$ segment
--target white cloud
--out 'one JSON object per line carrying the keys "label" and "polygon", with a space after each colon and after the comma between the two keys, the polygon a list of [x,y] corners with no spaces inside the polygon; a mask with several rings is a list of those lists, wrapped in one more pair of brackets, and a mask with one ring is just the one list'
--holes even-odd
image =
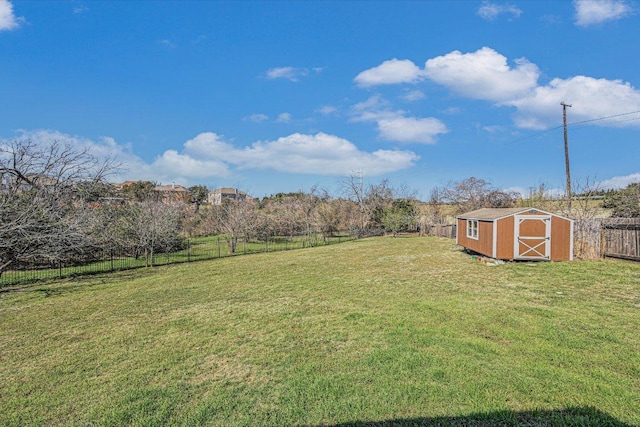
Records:
{"label": "white cloud", "polygon": [[443,110],[442,111],[443,114],[450,115],[456,115],[460,113],[461,111],[461,109],[459,107],[451,106],[452,107],[448,107]]}
{"label": "white cloud", "polygon": [[316,110],[315,111],[323,115],[330,115],[338,112],[338,108],[334,106],[330,105],[326,105],[321,107]]}
{"label": "white cloud", "polygon": [[626,1],[618,0],[574,0],[574,3],[576,24],[584,27],[608,21],[620,19],[632,13],[632,10]]}
{"label": "white cloud", "polygon": [[354,79],[355,83],[361,87],[367,87],[380,85],[406,83],[414,83],[418,81],[422,78],[421,72],[419,67],[409,60],[399,60],[394,58],[390,60],[385,61],[380,65],[361,72]]}
{"label": "white cloud", "polygon": [[602,181],[598,183],[597,187],[603,189],[621,189],[626,187],[631,184],[640,182],[640,171],[639,173],[635,173],[624,176],[615,176],[610,179]]}
{"label": "white cloud", "polygon": [[158,41],[158,44],[172,49],[177,47],[177,45],[175,43],[168,39],[162,39]]}
{"label": "white cloud", "polygon": [[[65,134],[54,130],[40,129],[38,130],[17,130],[18,134],[15,139],[24,140],[30,140],[36,144],[48,144],[55,140],[62,144],[66,144],[79,150],[87,149],[94,157],[104,160],[110,159],[116,164],[122,165],[124,169],[130,169],[136,171],[143,171],[145,167],[144,163],[139,158],[132,154],[130,145],[117,144],[113,138],[107,137],[102,137],[97,141],[95,141],[82,137]],[[119,171],[113,176],[119,177],[123,171]],[[0,137],[0,142],[4,139]]]}
{"label": "white cloud", "polygon": [[[514,106],[518,109],[514,116],[516,125],[523,128],[536,129],[543,129],[557,123],[560,116],[561,108],[560,103],[565,102],[572,105],[569,111],[570,121],[575,122],[597,119],[640,110],[640,92],[628,83],[618,80],[597,79],[584,76],[577,76],[567,79],[554,79],[546,86],[537,87],[530,95],[504,104]],[[628,121],[633,116],[594,121],[592,125],[607,126],[640,126],[640,121]]]}
{"label": "white cloud", "polygon": [[[456,51],[426,60],[424,70],[415,72],[447,88],[460,96],[492,102],[497,106],[517,108],[512,118],[518,127],[532,129],[542,129],[558,124],[560,101],[573,105],[570,111],[571,123],[593,120],[592,126],[640,127],[639,115],[599,120],[605,117],[640,111],[640,91],[627,82],[584,76],[576,76],[565,79],[555,78],[545,85],[538,85],[540,73],[538,66],[523,58],[515,60],[513,65],[509,65],[507,58],[489,47],[484,47],[468,54]],[[408,119],[407,113],[401,110],[394,110],[389,102],[379,95],[375,95],[351,108],[351,121],[357,122],[368,121],[384,122],[378,127],[382,137],[401,142],[406,140],[405,135],[411,134],[410,129],[430,129],[421,119],[393,121],[399,119]],[[405,95],[404,99],[420,98],[421,91],[417,90]],[[406,134],[401,136],[396,130],[401,125],[408,126]],[[428,141],[427,135],[416,138],[415,143]],[[456,113],[458,109],[447,109],[445,113]],[[371,79],[365,81],[382,81]]]}
{"label": "white cloud", "polygon": [[378,150],[372,153],[360,151],[355,145],[348,140],[320,132],[314,135],[300,134],[298,133],[272,141],[254,143],[250,148],[245,150],[246,157],[241,167],[256,169],[272,169],[282,172],[341,176],[347,174],[356,169],[366,169],[370,175],[379,175],[407,168],[414,165],[420,156],[410,151],[390,150]]}
{"label": "white cloud", "polygon": [[293,82],[298,82],[301,77],[305,77],[309,74],[309,70],[305,68],[299,68],[288,66],[284,67],[278,67],[269,69],[265,74],[268,79],[285,79],[289,80]]}
{"label": "white cloud", "polygon": [[345,175],[356,169],[365,168],[372,176],[395,171],[412,166],[419,157],[411,151],[399,151],[379,150],[372,153],[361,151],[348,140],[321,132],[313,135],[296,133],[273,141],[260,141],[243,148],[237,148],[226,142],[217,134],[208,132],[199,135],[185,143],[185,155],[194,156],[206,160],[217,159],[240,169],[272,169],[280,172],[325,175]]}
{"label": "white cloud", "polygon": [[227,164],[220,160],[202,160],[183,153],[179,153],[174,150],[167,150],[150,165],[146,169],[157,176],[167,177],[158,181],[163,182],[175,181],[175,177],[183,177],[189,181],[209,178],[212,177],[229,177],[231,174]]}
{"label": "white cloud", "polygon": [[427,60],[425,66],[425,74],[432,80],[463,96],[497,102],[502,102],[521,97],[525,95],[536,87],[539,74],[538,67],[523,58],[516,60],[514,69],[507,64],[507,58],[488,47],[483,47],[475,52],[463,54],[459,51],[454,51],[444,55]]}
{"label": "white cloud", "polygon": [[89,11],[89,8],[85,6],[77,6],[73,8],[73,13],[76,14],[82,14]]}
{"label": "white cloud", "polygon": [[356,145],[346,139],[324,133],[310,134],[297,133],[271,141],[259,141],[245,147],[238,147],[214,132],[204,132],[185,142],[181,150],[169,149],[149,163],[132,153],[130,146],[118,144],[113,138],[105,137],[96,142],[85,138],[72,136],[51,130],[20,131],[20,137],[43,143],[55,140],[77,147],[88,147],[92,153],[101,158],[110,157],[121,163],[126,170],[112,177],[113,181],[145,179],[161,183],[174,182],[187,186],[202,183],[209,179],[234,177],[242,170],[269,170],[286,173],[311,174],[329,176],[344,176],[358,169],[365,169],[370,176],[382,175],[411,167],[420,159],[415,152],[403,150],[379,150],[372,152],[361,151]]}
{"label": "white cloud", "polygon": [[496,19],[499,15],[508,15],[518,17],[522,14],[522,10],[515,6],[507,3],[495,3],[488,1],[483,1],[482,4],[478,10],[477,13],[480,17],[486,20],[492,20]]}
{"label": "white cloud", "polygon": [[257,114],[253,114],[249,116],[244,117],[243,120],[245,121],[249,121],[257,123],[269,120],[269,116],[265,114],[259,113]]}
{"label": "white cloud", "polygon": [[[419,159],[418,155],[410,151],[388,150],[379,150],[372,153],[361,151],[351,142],[346,139],[320,132],[314,135],[296,133],[273,141],[258,141],[246,147],[239,148],[225,141],[221,136],[211,132],[203,132],[184,144],[184,152],[180,154],[176,152],[166,152],[162,163],[158,161],[154,162],[154,166],[172,167],[177,168],[176,172],[199,170],[193,159],[198,159],[201,165],[205,162],[218,165],[217,173],[212,176],[226,176],[231,172],[219,166],[224,165],[242,170],[253,169],[271,169],[279,172],[324,175],[347,175],[352,171],[361,168],[367,170],[370,175],[377,175],[392,172],[410,167]],[[201,166],[203,171],[210,166]]]}
{"label": "white cloud", "polygon": [[292,119],[292,114],[287,112],[285,112],[280,114],[279,114],[276,120],[276,122],[281,123],[289,123]]}
{"label": "white cloud", "polygon": [[402,96],[400,97],[403,99],[410,102],[414,102],[425,98],[425,94],[420,90],[414,90],[406,93]]}
{"label": "white cloud", "polygon": [[394,111],[390,110],[391,104],[380,95],[373,95],[365,101],[356,104],[351,107],[351,121],[356,122],[377,121],[377,120],[394,118],[402,116],[404,112],[400,110]]}
{"label": "white cloud", "polygon": [[13,30],[18,28],[23,21],[24,23],[24,18],[20,17],[16,17],[13,11],[13,4],[7,0],[0,0],[0,31],[7,30]]}
{"label": "white cloud", "polygon": [[[591,120],[623,113],[640,110],[640,92],[629,83],[618,80],[597,79],[585,76],[576,76],[566,79],[555,78],[543,86],[538,86],[539,68],[525,59],[515,60],[516,67],[508,67],[507,58],[487,46],[475,52],[464,54],[457,51],[426,61],[426,75],[431,79],[466,97],[494,102],[498,105],[517,107],[514,117],[515,124],[519,127],[533,129],[543,129],[558,123],[560,102],[572,103],[571,116],[572,122]],[[613,120],[593,121],[593,125],[608,126],[640,126],[640,121],[617,121]]]}
{"label": "white cloud", "polygon": [[558,25],[563,23],[563,19],[562,17],[558,15],[546,14],[547,15],[543,15],[539,18],[540,20],[549,24]]}
{"label": "white cloud", "polygon": [[212,132],[204,132],[199,134],[195,137],[189,140],[184,143],[185,152],[192,156],[194,155],[198,157],[213,157],[219,152],[224,157],[228,153],[233,152],[235,149],[231,143],[225,141],[222,136]]}
{"label": "white cloud", "polygon": [[507,131],[508,129],[503,126],[499,125],[486,125],[480,127],[482,130],[488,133],[493,134],[495,133]]}
{"label": "white cloud", "polygon": [[378,131],[381,138],[391,141],[403,143],[417,143],[428,144],[435,143],[435,139],[439,134],[443,134],[448,132],[446,125],[434,117],[424,118],[407,117],[405,111],[399,110],[391,110],[389,102],[379,95],[374,95],[366,100],[353,106],[351,110],[352,117],[350,121],[357,122],[376,122]]}
{"label": "white cloud", "polygon": [[[361,72],[354,80],[360,87],[388,84],[415,83],[426,77],[437,83],[445,86],[454,92],[467,97],[498,102],[505,102],[525,95],[535,88],[540,74],[538,67],[523,58],[515,60],[513,68],[507,62],[507,58],[489,47],[484,47],[474,52],[464,54],[457,50],[444,55],[428,59],[423,70],[418,67],[411,61],[394,59],[386,61],[376,67]],[[407,95],[408,99],[419,99],[423,94],[419,91],[414,91]]]}
{"label": "white cloud", "polygon": [[404,143],[419,143],[430,144],[435,143],[435,136],[449,132],[446,125],[439,120],[433,117],[425,118],[401,117],[397,117],[378,120],[377,125],[381,137],[388,140]]}

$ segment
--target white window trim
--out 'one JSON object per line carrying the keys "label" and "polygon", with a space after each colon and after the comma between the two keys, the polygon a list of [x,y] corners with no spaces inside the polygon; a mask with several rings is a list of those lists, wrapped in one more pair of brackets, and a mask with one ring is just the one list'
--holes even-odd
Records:
{"label": "white window trim", "polygon": [[467,237],[476,240],[478,240],[479,228],[479,221],[476,219],[467,219],[466,222],[466,227]]}

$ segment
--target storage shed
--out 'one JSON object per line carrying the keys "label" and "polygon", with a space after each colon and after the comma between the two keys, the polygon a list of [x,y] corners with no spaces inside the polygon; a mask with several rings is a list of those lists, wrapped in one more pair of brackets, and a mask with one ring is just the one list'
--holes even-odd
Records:
{"label": "storage shed", "polygon": [[541,260],[554,261],[573,260],[573,220],[535,208],[485,208],[466,213],[457,217],[457,244],[462,246],[469,250],[492,258],[506,260]]}

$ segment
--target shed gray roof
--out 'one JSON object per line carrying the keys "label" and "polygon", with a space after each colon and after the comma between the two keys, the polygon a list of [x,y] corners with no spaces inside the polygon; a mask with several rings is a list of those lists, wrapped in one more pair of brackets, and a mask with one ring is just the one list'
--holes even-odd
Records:
{"label": "shed gray roof", "polygon": [[517,208],[484,208],[472,211],[458,216],[460,218],[467,218],[480,219],[493,220],[505,217],[511,215],[526,211],[532,210],[533,209],[539,211],[539,209],[531,208],[515,207]]}

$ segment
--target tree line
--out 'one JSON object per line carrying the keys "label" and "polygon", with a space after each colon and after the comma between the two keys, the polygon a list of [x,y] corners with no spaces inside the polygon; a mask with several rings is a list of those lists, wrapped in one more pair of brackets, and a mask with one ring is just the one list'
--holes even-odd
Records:
{"label": "tree line", "polygon": [[[119,189],[108,182],[108,177],[120,167],[110,159],[99,159],[86,149],[80,149],[54,141],[48,144],[37,144],[29,140],[0,141],[0,272],[18,266],[32,266],[79,262],[97,259],[107,251],[149,260],[156,253],[180,250],[189,237],[224,235],[233,254],[240,238],[262,240],[275,236],[329,236],[345,232],[355,237],[388,233],[395,235],[404,231],[417,231],[421,223],[442,224],[459,214],[485,207],[511,207],[523,202],[519,194],[497,189],[485,180],[473,177],[434,188],[428,201],[424,204],[407,187],[393,187],[386,178],[377,183],[364,183],[362,178],[354,175],[342,178],[337,196],[315,186],[308,192],[278,193],[262,199],[226,199],[219,205],[205,204],[208,192],[204,185],[191,186],[185,198],[168,197],[155,190],[155,184],[148,181],[133,182]],[[640,217],[640,184],[633,184],[624,189],[603,193],[602,206],[611,210],[614,216]],[[542,204],[547,201],[542,187],[528,202]]]}
{"label": "tree line", "polygon": [[37,144],[30,140],[0,141],[0,272],[21,266],[33,266],[80,262],[97,259],[107,251],[148,259],[158,252],[169,252],[181,249],[187,237],[222,234],[226,237],[230,250],[234,253],[239,238],[264,239],[270,236],[310,236],[316,232],[326,236],[341,232],[359,236],[387,231],[395,233],[415,227],[418,211],[418,200],[402,189],[393,189],[385,179],[381,183],[364,186],[353,179],[345,179],[344,194],[334,199],[327,191],[315,188],[307,192],[281,193],[259,200],[250,199],[240,200],[228,199],[218,206],[206,205],[207,187],[200,185],[191,187],[186,198],[167,197],[155,190],[155,184],[148,181],[133,182],[119,189],[108,182],[108,177],[120,167],[111,159],[99,159],[89,151],[55,141],[48,144]]}

